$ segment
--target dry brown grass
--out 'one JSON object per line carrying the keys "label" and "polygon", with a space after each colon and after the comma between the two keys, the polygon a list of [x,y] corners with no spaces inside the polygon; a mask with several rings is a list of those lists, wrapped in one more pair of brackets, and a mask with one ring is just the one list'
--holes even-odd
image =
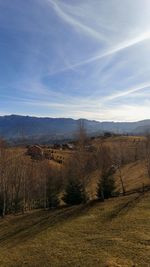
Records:
{"label": "dry brown grass", "polygon": [[[51,211],[45,211],[37,210],[24,215],[12,216],[7,216],[4,220],[0,218],[0,267],[20,267],[24,266],[33,267],[92,267],[90,266],[99,267],[150,267],[150,192],[142,194],[135,194],[123,197],[114,198],[102,203],[96,201],[86,205],[81,205],[73,207],[66,207]],[[144,182],[145,186],[150,181],[147,177],[146,170],[144,162],[137,162],[126,165],[122,168],[123,178],[126,190],[130,190],[141,187]],[[96,188],[96,180],[99,174],[95,172],[92,175],[88,190],[93,194]],[[118,189],[120,185],[118,174],[116,174]]]}
{"label": "dry brown grass", "polygon": [[89,267],[93,266],[96,267],[120,267],[131,267],[135,266],[140,267],[149,267],[150,259],[150,193],[145,193],[145,195],[140,195],[136,194],[129,196],[111,199],[103,203],[94,202],[88,205],[60,209],[53,211],[37,211],[20,216],[9,216],[4,220],[0,220],[0,267],[20,267],[24,266],[35,267],[50,267],[74,267],[78,266]]}
{"label": "dry brown grass", "polygon": [[[146,185],[150,185],[150,179],[148,178],[146,166],[144,161],[137,161],[137,162],[129,164],[128,164],[122,168],[121,173],[122,171],[123,183],[124,181],[125,190],[128,191],[135,189],[142,188],[144,183],[145,187]],[[120,192],[121,190],[121,185],[119,177],[119,173],[117,172],[115,176],[117,181],[117,188]]]}

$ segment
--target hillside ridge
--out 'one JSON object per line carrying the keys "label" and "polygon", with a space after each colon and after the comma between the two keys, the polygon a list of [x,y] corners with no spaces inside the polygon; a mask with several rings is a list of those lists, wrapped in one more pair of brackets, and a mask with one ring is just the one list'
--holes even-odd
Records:
{"label": "hillside ridge", "polygon": [[6,115],[4,116],[0,116],[0,136],[5,139],[10,140],[22,138],[26,138],[30,139],[33,138],[39,141],[40,139],[45,140],[49,139],[51,140],[55,139],[61,140],[65,138],[73,138],[78,129],[79,121],[83,120],[88,134],[98,135],[106,131],[121,134],[125,134],[129,133],[140,134],[144,133],[150,129],[150,120],[145,120],[134,122],[125,122],[103,121],[99,121],[83,119],[78,119],[77,120],[70,118],[61,118],[37,117],[17,115]]}

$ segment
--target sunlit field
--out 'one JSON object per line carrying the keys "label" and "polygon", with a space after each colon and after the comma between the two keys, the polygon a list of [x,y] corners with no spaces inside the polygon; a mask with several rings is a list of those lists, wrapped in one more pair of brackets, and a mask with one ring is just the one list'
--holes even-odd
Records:
{"label": "sunlit field", "polygon": [[129,196],[111,199],[103,203],[94,202],[88,205],[64,208],[52,211],[39,211],[30,212],[24,215],[16,216],[9,216],[3,220],[0,220],[0,266],[12,266],[16,267],[23,266],[58,266],[63,267],[90,266],[115,266],[128,267],[132,266],[149,267],[150,259],[150,193],[136,194]]}

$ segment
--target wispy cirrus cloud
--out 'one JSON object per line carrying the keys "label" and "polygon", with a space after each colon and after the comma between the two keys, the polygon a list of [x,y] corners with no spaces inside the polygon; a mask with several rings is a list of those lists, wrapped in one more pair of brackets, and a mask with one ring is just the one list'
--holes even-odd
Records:
{"label": "wispy cirrus cloud", "polygon": [[[83,34],[88,34],[90,38],[94,38],[99,40],[100,42],[104,41],[105,46],[101,48],[99,52],[92,56],[85,59],[86,60],[79,61],[75,63],[61,69],[51,74],[55,74],[59,72],[63,72],[86,65],[112,55],[122,51],[122,50],[127,49],[143,42],[150,39],[150,32],[148,28],[137,31],[137,29],[133,30],[132,35],[130,34],[129,36],[125,34],[125,41],[124,38],[120,41],[120,38],[116,38],[115,45],[112,40],[108,38],[106,31],[101,30],[101,24],[104,24],[104,22],[100,20],[100,22],[95,29],[93,25],[90,27],[83,23],[83,21],[80,21],[80,16],[82,19],[86,17],[84,13],[86,8],[87,18],[90,12],[90,8],[94,6],[88,1],[86,5],[84,0],[80,8],[78,7],[72,6],[68,3],[64,4],[63,1],[53,0],[46,0],[51,6],[55,11],[58,17],[65,22],[70,25],[76,30],[81,30]],[[114,31],[113,26],[108,25],[102,28],[110,28],[110,35],[111,37]],[[98,8],[102,7],[98,5],[98,1],[95,1],[95,6]],[[120,30],[127,32],[129,26],[124,29]],[[99,21],[99,16],[92,18]],[[105,45],[107,48],[106,50]],[[95,10],[96,14],[96,8]],[[119,27],[119,22],[118,25]]]}
{"label": "wispy cirrus cloud", "polygon": [[63,20],[74,27],[75,30],[80,30],[86,34],[94,38],[95,38],[100,41],[105,40],[104,35],[102,34],[98,31],[92,28],[81,22],[77,19],[70,15],[61,8],[61,4],[60,6],[58,2],[59,1],[47,0],[51,5],[54,9],[58,16]]}
{"label": "wispy cirrus cloud", "polygon": [[150,3],[146,0],[128,0],[124,1],[116,0],[105,1],[93,0],[79,0],[75,1],[61,0],[30,0],[28,2],[6,0],[0,3],[1,8],[0,13],[0,33],[1,37],[0,52],[1,61],[0,64],[0,112],[12,113],[29,114],[51,116],[55,116],[84,117],[92,119],[105,120],[120,120],[143,119],[145,111],[145,118],[148,118],[149,110],[147,99],[149,98],[150,88],[149,76],[150,70],[149,58],[150,48]]}
{"label": "wispy cirrus cloud", "polygon": [[143,90],[145,89],[150,90],[150,82],[146,82],[146,83],[141,84],[132,88],[130,88],[126,90],[121,90],[118,92],[114,93],[111,95],[105,97],[104,100],[105,101],[109,101],[114,100],[119,98],[123,98],[127,96]]}
{"label": "wispy cirrus cloud", "polygon": [[145,32],[140,35],[130,40],[128,40],[120,44],[117,44],[116,46],[109,49],[105,51],[99,53],[87,59],[81,61],[74,64],[70,64],[70,65],[57,71],[50,73],[50,75],[53,75],[57,73],[64,72],[70,70],[72,70],[76,68],[81,67],[87,64],[89,64],[96,61],[100,60],[106,57],[111,56],[120,52],[125,49],[127,49],[138,44],[147,40],[150,40],[150,32]]}

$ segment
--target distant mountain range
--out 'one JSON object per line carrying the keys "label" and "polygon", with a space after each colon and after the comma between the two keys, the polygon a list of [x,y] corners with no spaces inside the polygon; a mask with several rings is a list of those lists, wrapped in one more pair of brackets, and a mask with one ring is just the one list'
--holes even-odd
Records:
{"label": "distant mountain range", "polygon": [[[4,138],[12,142],[16,142],[19,140],[31,140],[34,142],[44,142],[60,140],[66,139],[73,138],[77,131],[80,120],[76,120],[69,118],[42,118],[26,116],[14,115],[10,115],[6,116],[0,116],[0,137]],[[142,134],[150,130],[150,120],[146,120],[135,122],[116,122],[110,121],[102,122],[83,119],[85,123],[86,130],[89,135],[99,135],[106,131],[121,134],[125,133],[134,134]]]}

